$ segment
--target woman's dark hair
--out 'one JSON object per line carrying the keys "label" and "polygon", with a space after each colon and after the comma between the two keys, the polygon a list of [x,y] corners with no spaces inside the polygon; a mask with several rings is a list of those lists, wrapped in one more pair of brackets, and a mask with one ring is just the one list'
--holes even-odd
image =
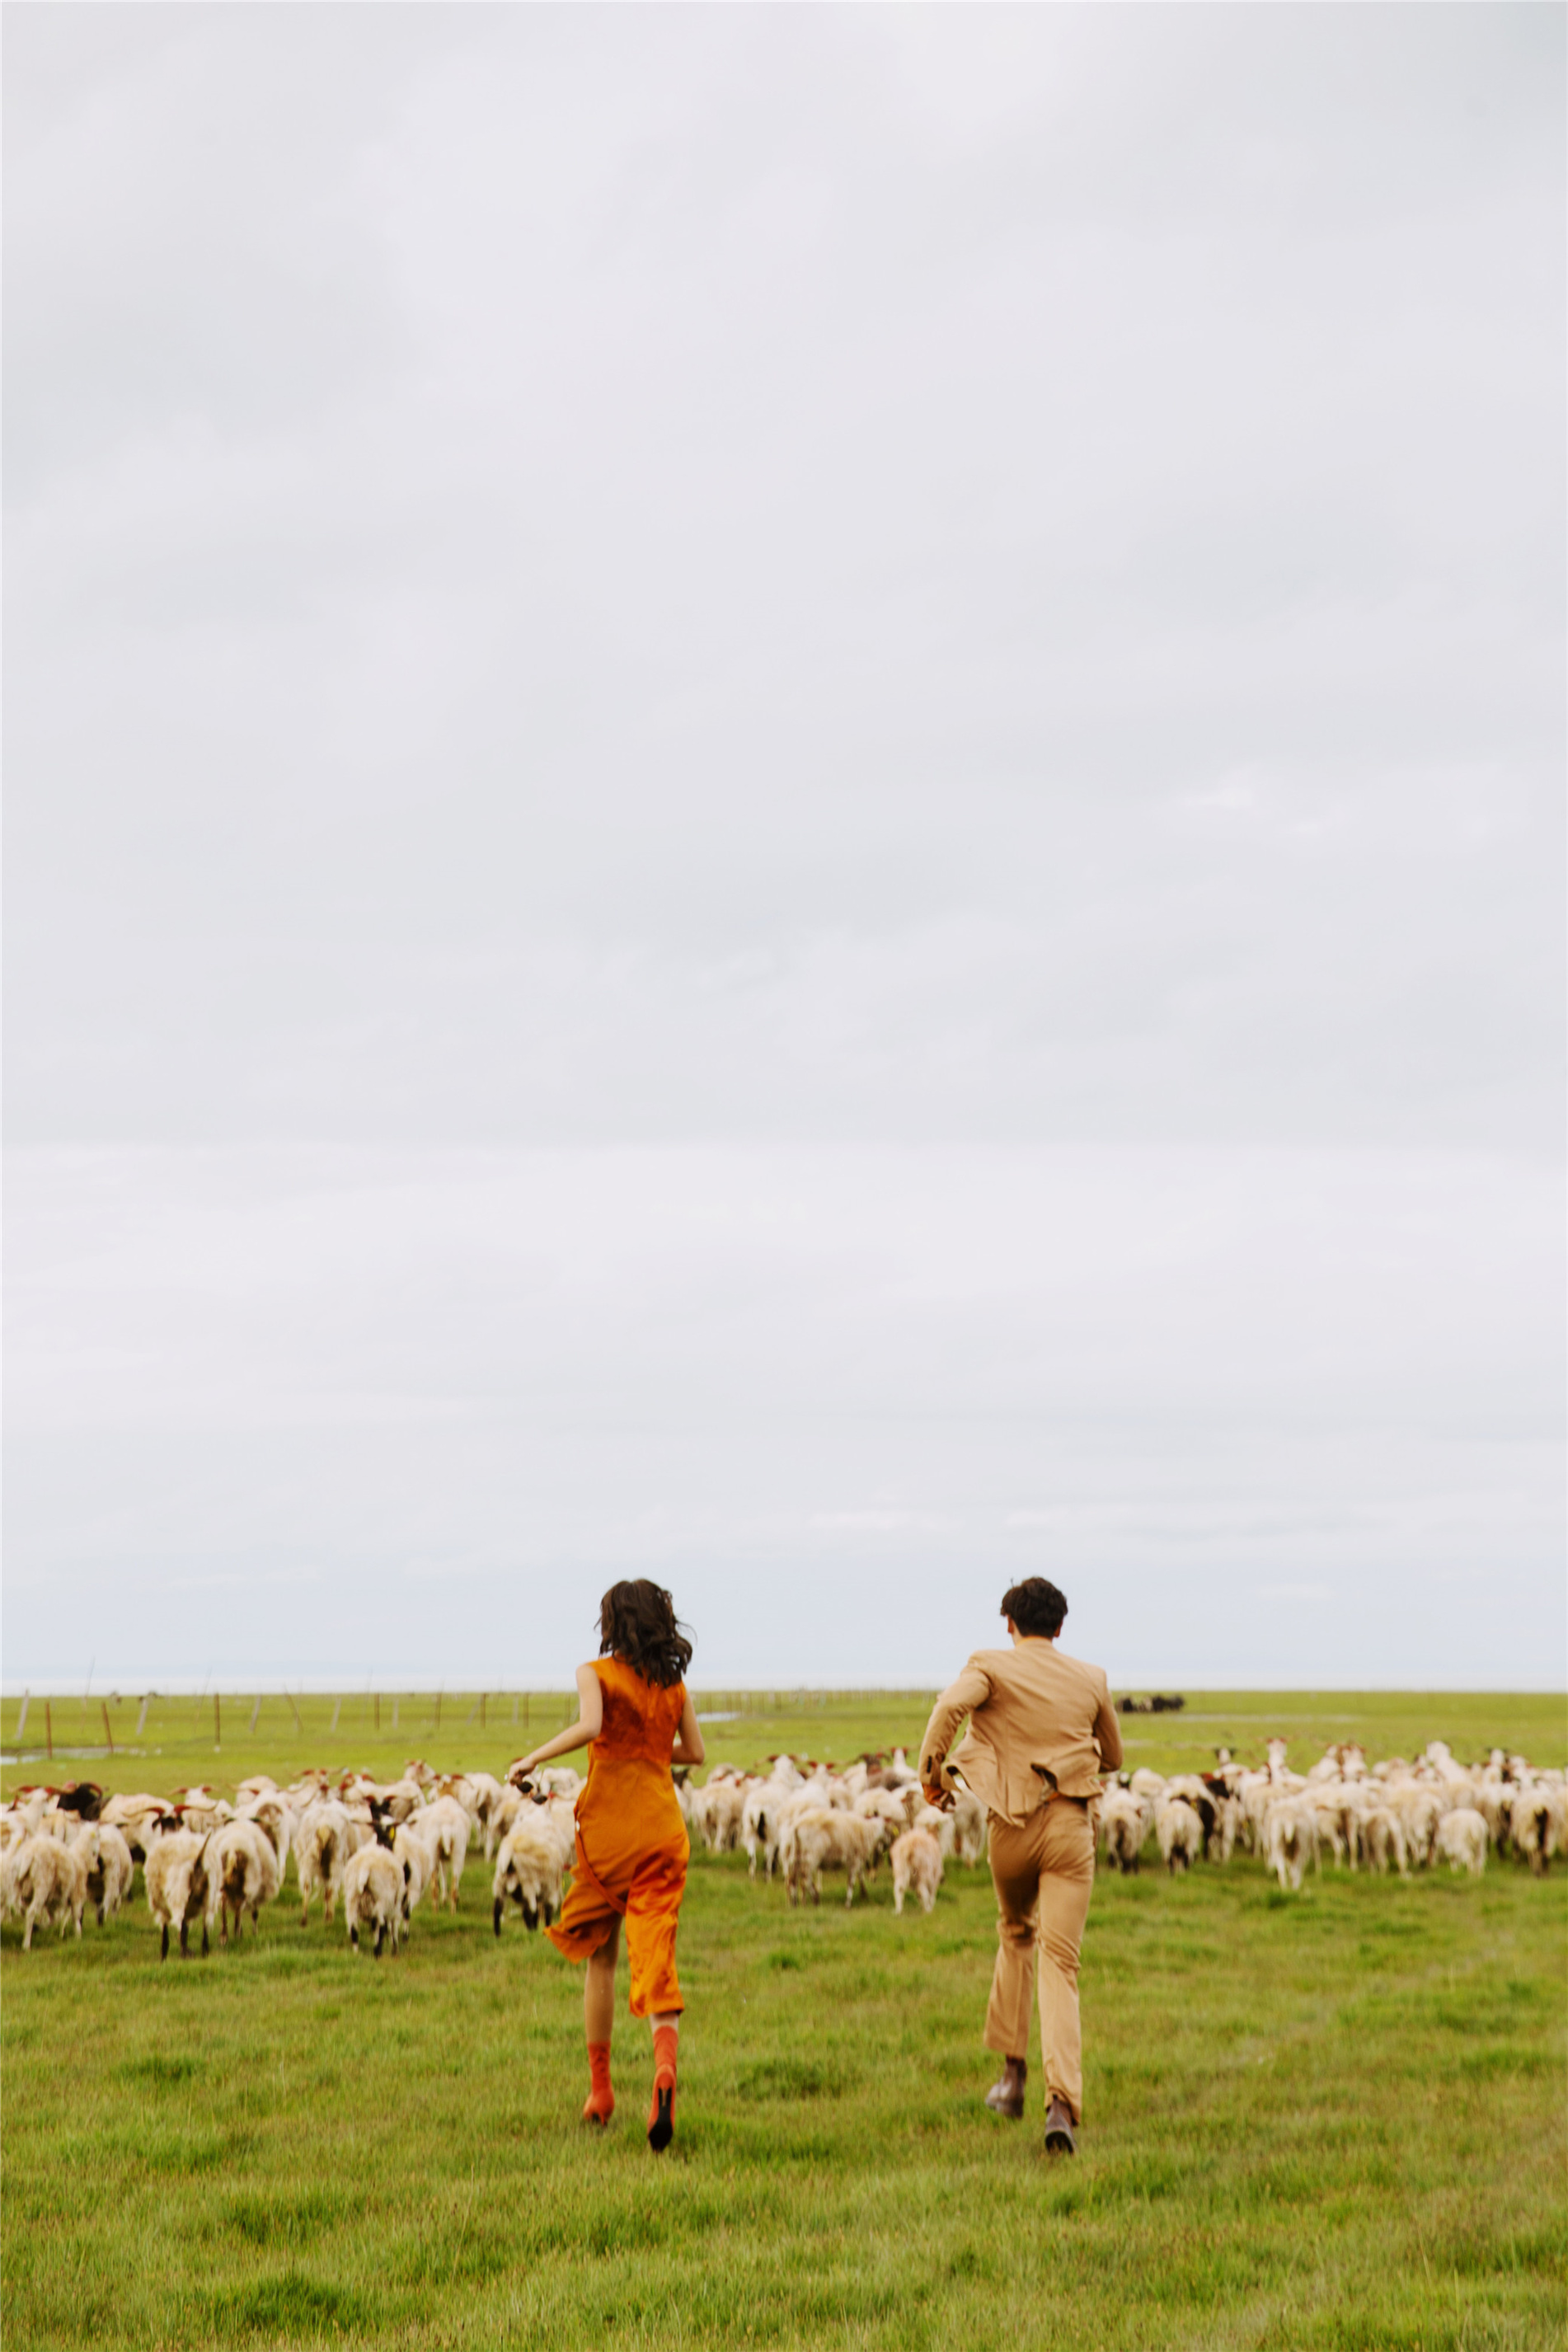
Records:
{"label": "woman's dark hair", "polygon": [[1012,1587],[1002,1599],[1001,1614],[1011,1619],[1020,1634],[1056,1638],[1068,1611],[1066,1598],[1055,1585],[1044,1578],[1031,1577]]}
{"label": "woman's dark hair", "polygon": [[647,1681],[668,1688],[683,1680],[693,1653],[692,1641],[678,1623],[670,1593],[648,1580],[641,1579],[616,1583],[602,1600],[600,1654],[616,1654]]}

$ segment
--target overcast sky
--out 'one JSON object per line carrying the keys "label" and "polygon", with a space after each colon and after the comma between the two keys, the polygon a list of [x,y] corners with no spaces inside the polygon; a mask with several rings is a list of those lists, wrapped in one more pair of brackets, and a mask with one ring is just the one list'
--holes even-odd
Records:
{"label": "overcast sky", "polygon": [[591,1650],[599,1591],[621,1574],[666,1580],[698,1633],[697,1681],[937,1682],[998,1632],[1003,1585],[1044,1571],[1069,1594],[1066,1643],[1128,1685],[1555,1685],[1563,1674],[1564,16],[1555,7],[19,7],[6,22],[7,1435],[5,1681],[549,1683]]}

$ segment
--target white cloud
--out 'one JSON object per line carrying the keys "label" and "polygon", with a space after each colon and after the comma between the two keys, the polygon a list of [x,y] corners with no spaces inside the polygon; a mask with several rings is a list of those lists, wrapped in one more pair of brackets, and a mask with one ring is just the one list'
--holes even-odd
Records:
{"label": "white cloud", "polygon": [[[1297,1587],[1358,1594],[1313,1675],[1539,1673],[1542,1625],[1561,1629],[1562,469],[1562,21],[1550,11],[25,11],[6,41],[8,635],[9,1672],[76,1638],[187,1640],[169,1579],[220,1576],[236,1655],[300,1661],[280,1578],[316,1576],[342,1651],[428,1656],[430,1585],[449,1584],[464,1657],[503,1622],[574,1655],[600,1580],[653,1564],[691,1591],[727,1663],[774,1661],[776,1583],[831,1595],[849,1680],[931,1674],[992,1626],[995,1580],[1036,1563],[1077,1579],[1074,1635],[1202,1679],[1268,1664],[1226,1631],[1228,1601],[1273,1580],[1305,1671]],[[1476,1637],[1420,1606],[1436,1577],[1482,1573],[1519,1598]]]}

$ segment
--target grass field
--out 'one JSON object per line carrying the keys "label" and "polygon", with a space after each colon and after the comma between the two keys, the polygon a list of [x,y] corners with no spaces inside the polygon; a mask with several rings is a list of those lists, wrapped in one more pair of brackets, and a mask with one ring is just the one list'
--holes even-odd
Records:
{"label": "grass field", "polygon": [[[617,2029],[618,2116],[603,2139],[581,2130],[580,1975],[512,1924],[496,1943],[478,1853],[456,1919],[417,1914],[405,1957],[377,1966],[280,1903],[243,1949],[161,1969],[143,1898],[107,1930],[21,1954],[7,1928],[0,1979],[4,2095],[3,2303],[5,2346],[251,2344],[779,2346],[1270,2347],[1405,2352],[1556,2346],[1564,2342],[1568,1873],[1542,1884],[1503,1865],[1478,1883],[1429,1874],[1406,1885],[1329,1873],[1288,1900],[1247,1861],[1169,1884],[1157,1873],[1098,1884],[1084,1954],[1087,2130],[1075,2163],[1042,2158],[1038,2098],[1025,2126],[1000,2124],[979,2103],[994,2067],[978,2042],[994,1934],[987,1874],[950,1870],[934,1916],[893,1918],[885,1870],[865,1906],[803,1914],[747,1882],[743,1857],[695,1857],[680,1937],[688,2010],[677,2147],[656,2162],[641,2138],[651,2065],[644,2030]],[[418,1729],[404,1703],[396,1741],[374,1745],[345,1704],[331,1740],[326,1702],[266,1702],[251,1738],[248,1702],[224,1698],[222,1755],[194,1700],[150,1706],[142,1743],[72,1766],[55,1708],[55,1772],[152,1788],[316,1760],[502,1765],[516,1749],[510,1717]],[[1133,1759],[1170,1768],[1221,1742],[1249,1755],[1278,1727],[1303,1765],[1331,1738],[1409,1755],[1437,1735],[1464,1755],[1498,1742],[1563,1761],[1563,1707],[1551,1700],[1228,1694],[1129,1725]],[[781,1745],[839,1757],[920,1731],[914,1699],[789,1707],[709,1727],[710,1753],[745,1761]]]}

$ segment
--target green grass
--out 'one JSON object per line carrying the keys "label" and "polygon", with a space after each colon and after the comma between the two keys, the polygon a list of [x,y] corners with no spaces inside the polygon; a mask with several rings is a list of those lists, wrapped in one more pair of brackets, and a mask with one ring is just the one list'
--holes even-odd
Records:
{"label": "green grass", "polygon": [[[893,1918],[885,1870],[866,1906],[791,1913],[780,1890],[751,1887],[742,1858],[695,1858],[680,1937],[688,2012],[677,2147],[655,2161],[641,2138],[651,2068],[646,2029],[617,2028],[616,2124],[594,2140],[574,2120],[584,2092],[579,1974],[513,1925],[493,1940],[478,1853],[457,1919],[417,1914],[406,1954],[377,1965],[280,1904],[242,1949],[162,1968],[143,1900],[107,1930],[21,1954],[8,1927],[0,1974],[5,2104],[0,2244],[6,2350],[89,2343],[154,2347],[217,2345],[1058,2346],[1096,2352],[1259,2346],[1285,2352],[1530,2352],[1564,2341],[1567,1874],[1541,1884],[1505,1865],[1475,1883],[1433,1874],[1407,1885],[1327,1873],[1289,1901],[1247,1861],[1184,1880],[1100,1878],[1084,1949],[1087,2130],[1076,2163],[1043,2158],[1037,2084],[1025,2126],[999,2124],[979,2102],[994,2066],[978,2043],[994,1935],[987,1874],[951,1869],[934,1916]],[[1501,1738],[1551,1761],[1550,1702],[1341,1698],[1303,1729],[1303,1761],[1342,1708],[1406,1727],[1402,1752],[1445,1735],[1461,1750]],[[894,1710],[822,1708],[816,1752],[853,1753]],[[1189,1717],[1134,1724],[1151,1761],[1179,1762],[1209,1728]],[[159,1787],[212,1768],[206,1763],[116,1758],[116,1783]],[[1258,1727],[1226,1743],[1258,1745],[1286,1706],[1233,1698],[1202,1708]],[[712,1727],[714,1749],[745,1758],[778,1742],[752,1722]],[[284,1764],[237,1739],[226,1769]]]}

